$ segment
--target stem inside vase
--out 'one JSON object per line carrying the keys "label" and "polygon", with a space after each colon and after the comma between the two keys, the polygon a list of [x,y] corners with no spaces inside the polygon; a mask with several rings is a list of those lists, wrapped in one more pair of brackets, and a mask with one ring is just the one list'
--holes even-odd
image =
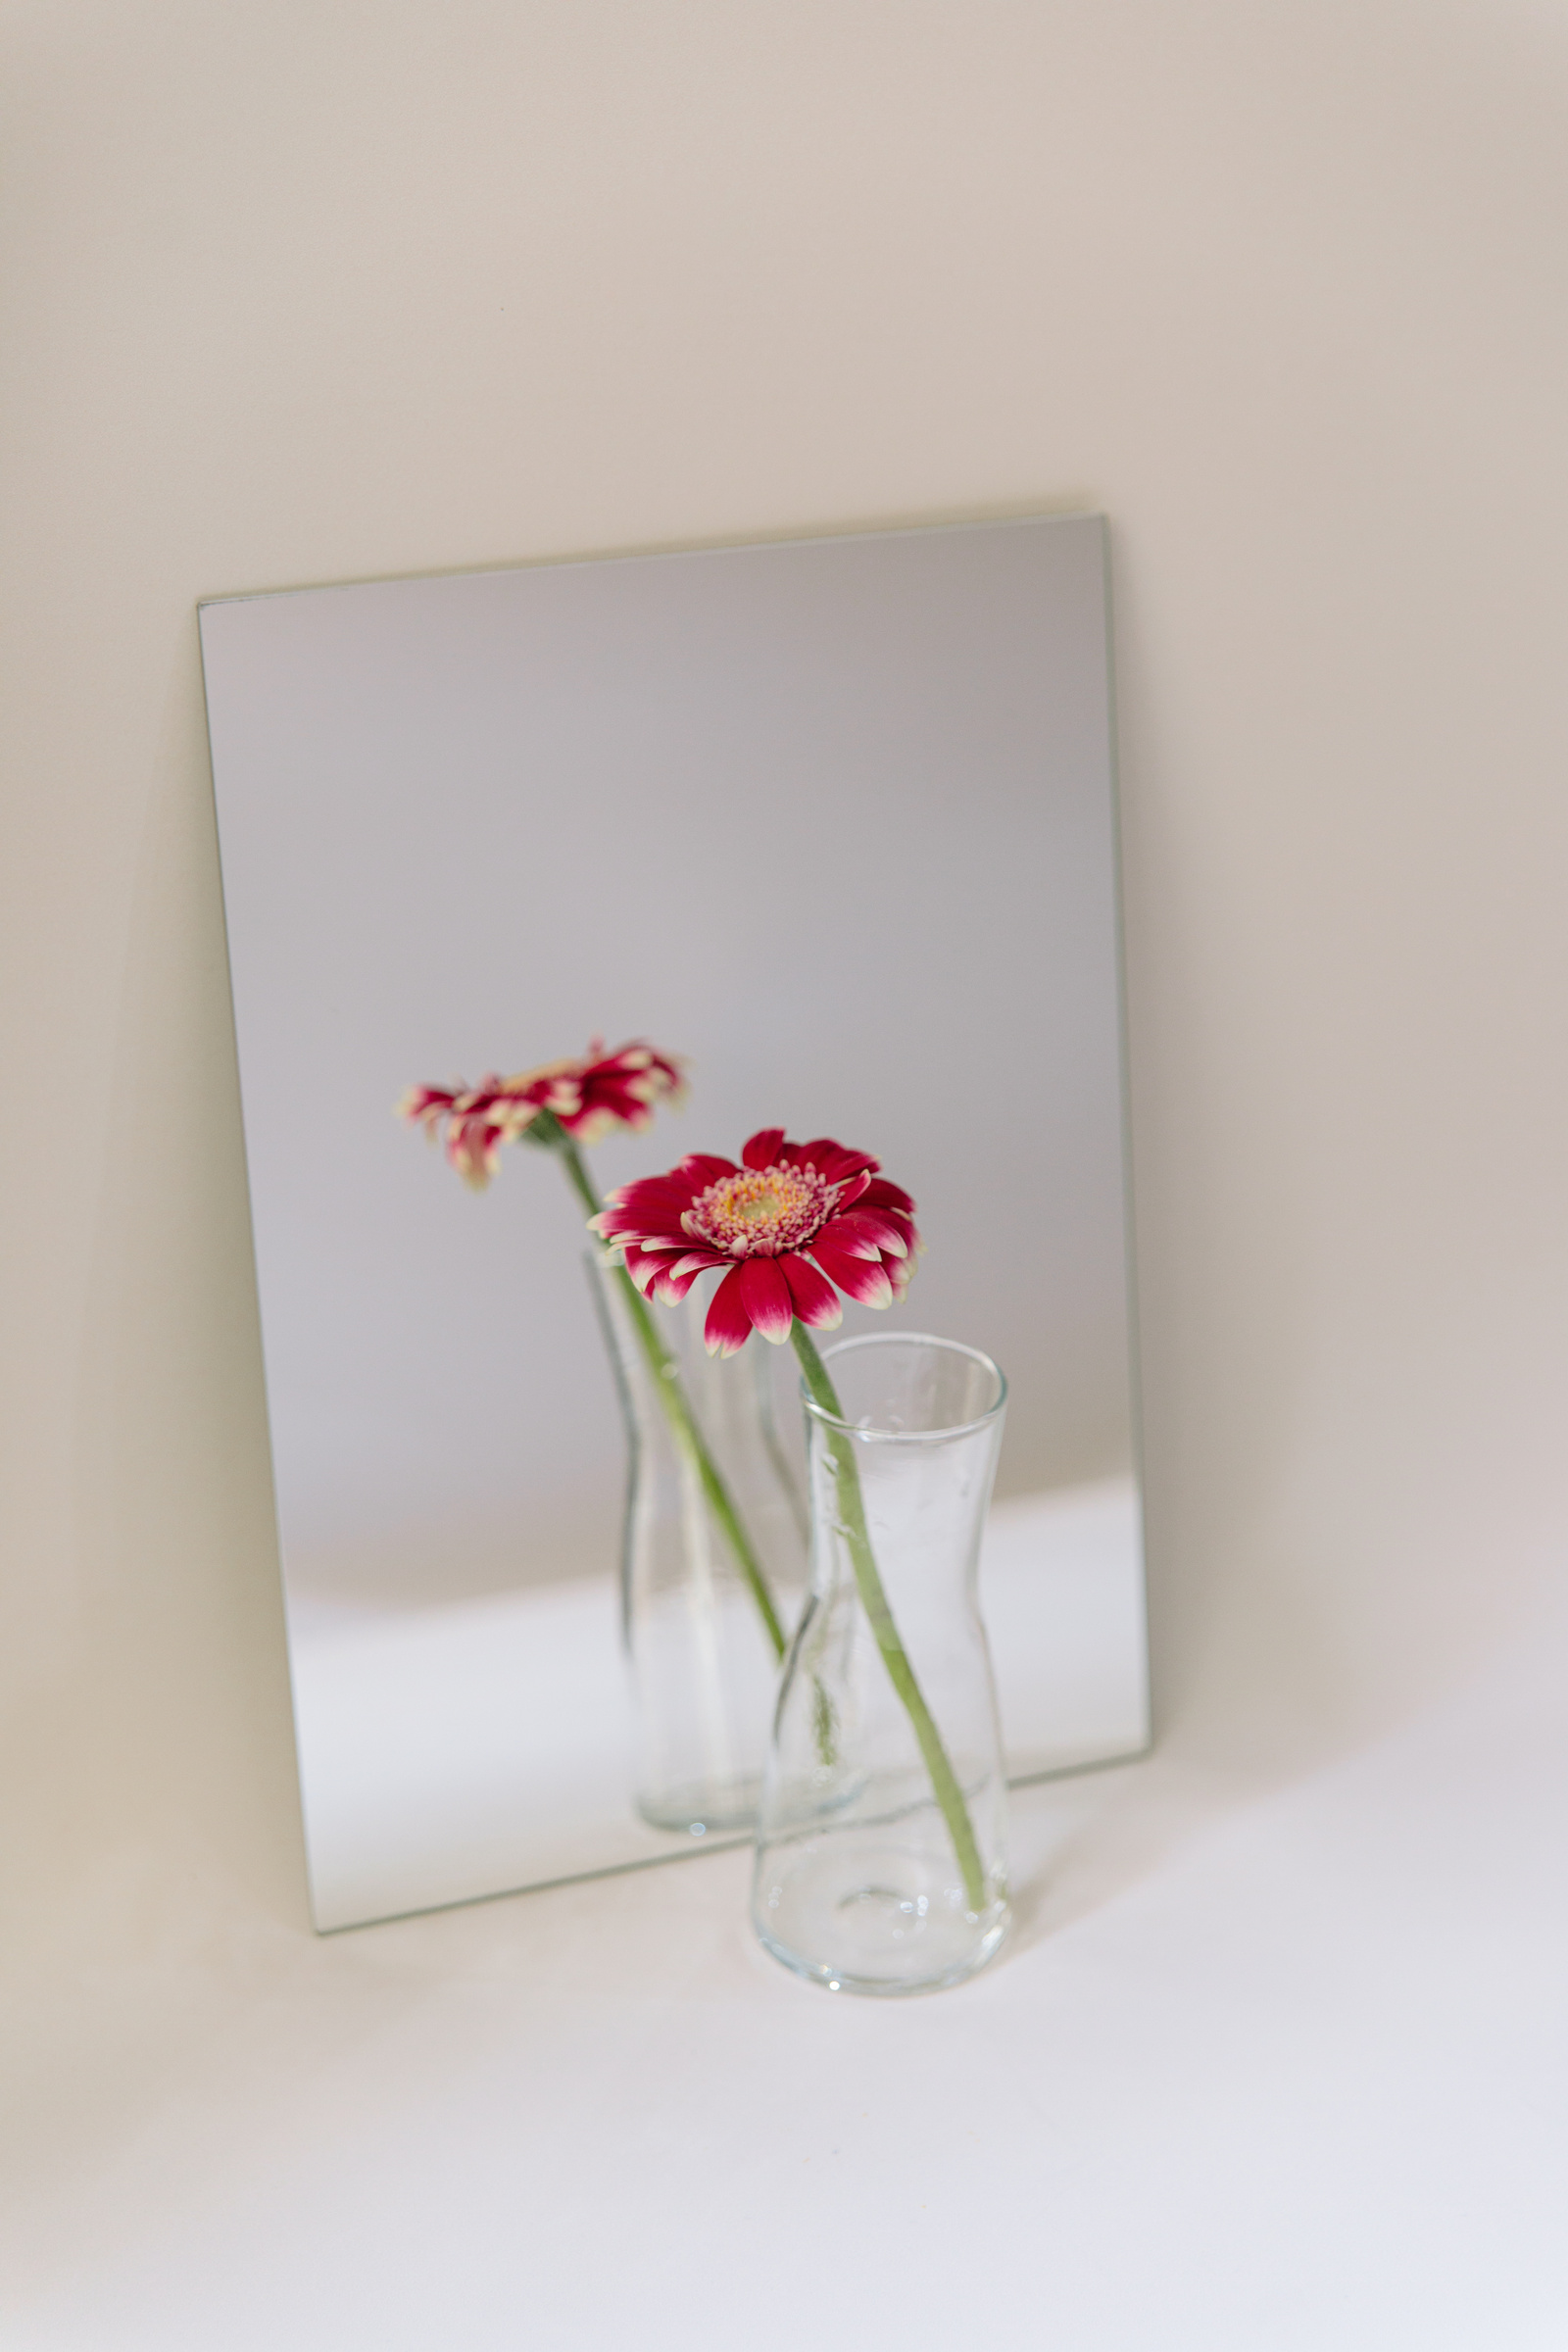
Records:
{"label": "stem inside vase", "polygon": [[[651,1310],[622,1264],[614,1270],[628,1317],[653,1377],[653,1384],[676,1442],[693,1468],[706,1498],[753,1596],[777,1659],[782,1660],[788,1642],[760,1561],[685,1395],[675,1357],[660,1337]],[[576,1143],[559,1128],[552,1142],[561,1154],[570,1182],[592,1218],[602,1209]]]}
{"label": "stem inside vase", "polygon": [[971,1912],[980,1913],[988,1901],[985,1874],[964,1796],[897,1629],[871,1545],[854,1442],[844,1426],[845,1417],[835,1388],[808,1330],[796,1318],[790,1333],[810,1396],[830,1422],[826,1434],[833,1461],[841,1522],[850,1550],[858,1591],[889,1678],[907,1715],[952,1839]]}

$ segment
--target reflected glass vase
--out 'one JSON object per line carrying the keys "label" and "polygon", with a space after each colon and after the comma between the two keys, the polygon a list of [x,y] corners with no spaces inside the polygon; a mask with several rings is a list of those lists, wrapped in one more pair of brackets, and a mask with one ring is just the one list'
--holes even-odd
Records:
{"label": "reflected glass vase", "polygon": [[781,1686],[759,1818],[752,1919],[762,1944],[789,1968],[835,1990],[897,1995],[953,1984],[993,1956],[1006,1934],[1005,1786],[991,1662],[977,1598],[978,1552],[1002,1437],[1006,1386],[997,1366],[977,1351],[935,1339],[893,1334],[851,1340],[827,1350],[805,1382],[812,1543],[810,1590]]}
{"label": "reflected glass vase", "polygon": [[726,1359],[708,1355],[701,1334],[712,1284],[700,1282],[678,1309],[642,1300],[618,1264],[593,1256],[589,1269],[627,1428],[628,1473],[621,1557],[621,1625],[632,1696],[633,1802],[649,1824],[696,1837],[753,1827],[781,1661],[801,1604],[806,1579],[808,1520],[801,1481],[779,1430],[772,1397],[770,1350],[757,1344]]}

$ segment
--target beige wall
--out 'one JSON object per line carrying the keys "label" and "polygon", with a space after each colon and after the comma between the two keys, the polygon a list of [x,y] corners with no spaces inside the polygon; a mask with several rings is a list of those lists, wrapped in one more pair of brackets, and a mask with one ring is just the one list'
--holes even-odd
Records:
{"label": "beige wall", "polygon": [[199,595],[573,552],[1087,502],[1114,519],[1155,1638],[1170,1737],[1219,1758],[1245,1719],[1276,1724],[1285,1753],[1381,1722],[1485,1640],[1563,1546],[1568,1236],[1564,893],[1565,338],[1561,291],[1568,19],[1525,0],[1193,5],[514,0],[37,1],[5,12],[4,399],[4,1317],[0,1368],[6,1637],[0,1664],[7,1890],[26,1916],[73,1878],[154,1939],[196,1873],[292,1920],[302,1913],[287,1705],[193,609]]}

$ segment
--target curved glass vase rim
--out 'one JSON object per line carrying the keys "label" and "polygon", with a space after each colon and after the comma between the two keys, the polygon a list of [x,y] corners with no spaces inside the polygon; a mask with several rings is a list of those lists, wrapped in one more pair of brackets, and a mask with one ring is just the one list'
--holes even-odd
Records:
{"label": "curved glass vase rim", "polygon": [[829,1413],[811,1395],[803,1376],[800,1386],[801,1401],[809,1419],[864,1443],[912,1446],[946,1443],[972,1434],[999,1420],[1005,1406],[1008,1393],[1006,1378],[993,1358],[974,1347],[928,1333],[900,1331],[856,1335],[822,1349],[822,1363],[830,1367],[836,1360],[861,1350],[919,1346],[964,1357],[989,1373],[996,1383],[996,1396],[985,1411],[961,1422],[920,1429],[888,1429]]}

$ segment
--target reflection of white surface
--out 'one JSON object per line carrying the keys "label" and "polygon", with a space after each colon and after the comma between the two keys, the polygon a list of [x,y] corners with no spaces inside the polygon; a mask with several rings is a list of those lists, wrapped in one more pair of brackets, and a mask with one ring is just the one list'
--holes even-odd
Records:
{"label": "reflection of white surface", "polygon": [[291,1609],[291,1652],[313,1893],[318,1925],[330,1928],[688,1851],[692,1842],[647,1829],[630,1809],[624,1697],[613,1582],[599,1577],[429,1609],[389,1612],[301,1605]]}
{"label": "reflection of white surface", "polygon": [[[298,1602],[290,1609],[293,1675],[317,1922],[326,1928],[692,1851],[691,1841],[648,1830],[630,1810],[616,1596],[611,1579],[589,1579],[431,1609],[381,1611]],[[992,1514],[982,1581],[1010,1769],[1017,1776],[1136,1752],[1147,1736],[1138,1496],[1129,1480],[1006,1501]]]}
{"label": "reflection of white surface", "polygon": [[1149,1740],[1149,1714],[1141,1509],[1136,1484],[1125,1478],[1002,1502],[992,1511],[983,1557],[980,1597],[990,1641],[1009,1773],[1016,1778],[1138,1753]]}

